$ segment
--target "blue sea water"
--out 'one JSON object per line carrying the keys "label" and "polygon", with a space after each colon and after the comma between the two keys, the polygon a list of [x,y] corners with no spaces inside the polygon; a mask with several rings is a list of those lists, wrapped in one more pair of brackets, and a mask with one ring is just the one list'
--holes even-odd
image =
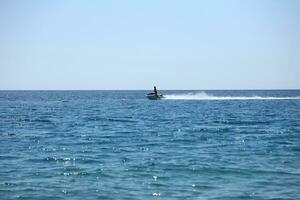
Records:
{"label": "blue sea water", "polygon": [[300,90],[266,91],[161,91],[166,95],[166,99],[155,101],[146,99],[145,94],[149,91],[0,91],[0,199],[79,199],[197,199],[300,199]]}

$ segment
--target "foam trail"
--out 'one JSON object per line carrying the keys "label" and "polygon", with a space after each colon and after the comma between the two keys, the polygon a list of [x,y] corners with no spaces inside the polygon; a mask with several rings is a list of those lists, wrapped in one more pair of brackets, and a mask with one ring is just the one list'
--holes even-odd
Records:
{"label": "foam trail", "polygon": [[167,98],[164,99],[171,100],[300,100],[300,96],[288,97],[282,97],[262,96],[218,96],[210,95],[204,92],[201,92],[197,93],[193,93],[179,94],[175,94],[163,95]]}

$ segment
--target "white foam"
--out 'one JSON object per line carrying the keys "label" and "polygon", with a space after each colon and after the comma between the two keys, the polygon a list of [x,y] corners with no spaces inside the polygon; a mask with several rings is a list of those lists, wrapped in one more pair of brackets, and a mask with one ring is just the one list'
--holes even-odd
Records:
{"label": "white foam", "polygon": [[205,92],[197,92],[199,93],[195,93],[175,94],[163,95],[167,98],[164,99],[171,100],[300,100],[300,96],[288,97],[282,97],[262,96],[216,96],[208,94]]}

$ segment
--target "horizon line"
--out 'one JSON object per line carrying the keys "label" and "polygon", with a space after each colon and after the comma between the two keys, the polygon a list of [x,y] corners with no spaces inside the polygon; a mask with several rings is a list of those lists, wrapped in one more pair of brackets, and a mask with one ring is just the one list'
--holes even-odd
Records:
{"label": "horizon line", "polygon": [[[152,89],[0,89],[1,93],[3,91],[145,91],[154,90]],[[222,91],[226,90],[237,91],[246,90],[250,91],[269,90],[300,90],[300,88],[296,89],[295,88],[293,89],[160,89],[158,90],[171,91]]]}

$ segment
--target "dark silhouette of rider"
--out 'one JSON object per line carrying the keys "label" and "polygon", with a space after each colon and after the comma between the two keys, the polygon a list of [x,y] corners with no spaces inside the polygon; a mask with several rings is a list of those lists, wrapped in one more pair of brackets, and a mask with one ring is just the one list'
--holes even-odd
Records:
{"label": "dark silhouette of rider", "polygon": [[157,90],[155,85],[154,87],[154,92],[155,96],[158,96]]}

